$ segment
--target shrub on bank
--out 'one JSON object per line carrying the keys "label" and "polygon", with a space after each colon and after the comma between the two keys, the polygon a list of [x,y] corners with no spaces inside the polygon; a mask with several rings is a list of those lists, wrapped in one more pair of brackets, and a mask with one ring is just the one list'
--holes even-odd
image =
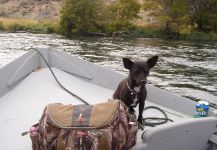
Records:
{"label": "shrub on bank", "polygon": [[211,41],[217,41],[217,33],[213,32],[205,33],[206,32],[193,31],[192,33],[188,34],[184,34],[180,35],[180,39],[191,40],[196,40]]}
{"label": "shrub on bank", "polygon": [[4,26],[2,21],[0,21],[0,30],[4,30]]}
{"label": "shrub on bank", "polygon": [[149,28],[145,28],[139,27],[133,32],[136,36],[137,35],[141,37],[150,38],[161,38],[165,36],[162,30],[148,27]]}

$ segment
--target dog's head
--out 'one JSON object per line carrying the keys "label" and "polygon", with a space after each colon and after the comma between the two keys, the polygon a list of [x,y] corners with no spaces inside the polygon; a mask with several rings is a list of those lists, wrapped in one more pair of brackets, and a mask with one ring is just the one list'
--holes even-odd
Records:
{"label": "dog's head", "polygon": [[123,63],[125,68],[128,69],[130,74],[129,73],[131,80],[132,78],[132,81],[136,83],[137,86],[142,86],[146,84],[147,80],[147,76],[149,75],[150,69],[154,67],[158,59],[158,56],[154,56],[150,58],[146,61],[131,61],[131,60],[127,58],[123,58]]}

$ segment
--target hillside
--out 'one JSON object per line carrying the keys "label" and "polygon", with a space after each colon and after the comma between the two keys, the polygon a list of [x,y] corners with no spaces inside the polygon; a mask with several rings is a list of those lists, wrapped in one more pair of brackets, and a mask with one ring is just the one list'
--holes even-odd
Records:
{"label": "hillside", "polygon": [[0,0],[0,17],[13,18],[24,18],[37,20],[50,19],[54,20],[54,19],[58,18],[59,12],[60,9],[63,2],[63,0]]}
{"label": "hillside", "polygon": [[[1,17],[6,18],[22,18],[36,20],[42,20],[46,19],[53,20],[57,19],[59,15],[59,12],[64,1],[65,0],[0,0],[0,19]],[[134,20],[133,23],[139,25],[139,26],[143,26],[154,22],[153,18],[151,17],[147,17],[147,13],[143,11],[138,15],[142,18]],[[115,1],[113,0],[105,0],[105,3],[109,3]],[[138,1],[142,2],[140,0]]]}

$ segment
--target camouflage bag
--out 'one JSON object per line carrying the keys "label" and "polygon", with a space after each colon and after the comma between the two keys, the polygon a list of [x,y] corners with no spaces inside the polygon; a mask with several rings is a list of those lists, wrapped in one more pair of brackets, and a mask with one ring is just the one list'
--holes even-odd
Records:
{"label": "camouflage bag", "polygon": [[94,105],[64,105],[59,103],[47,105],[39,122],[39,124],[34,125],[30,130],[30,135],[32,142],[32,146],[33,150],[99,150],[127,150],[132,148],[136,143],[136,136],[138,129],[137,124],[135,119],[130,118],[127,108],[123,102],[116,100],[112,100],[107,102]]}

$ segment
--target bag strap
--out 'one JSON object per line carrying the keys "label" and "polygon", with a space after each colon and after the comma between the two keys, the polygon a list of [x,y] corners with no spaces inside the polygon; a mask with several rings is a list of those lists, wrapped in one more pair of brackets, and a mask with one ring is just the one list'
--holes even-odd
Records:
{"label": "bag strap", "polygon": [[56,145],[56,150],[65,150],[65,147],[62,139],[60,135],[60,133],[57,138]]}

